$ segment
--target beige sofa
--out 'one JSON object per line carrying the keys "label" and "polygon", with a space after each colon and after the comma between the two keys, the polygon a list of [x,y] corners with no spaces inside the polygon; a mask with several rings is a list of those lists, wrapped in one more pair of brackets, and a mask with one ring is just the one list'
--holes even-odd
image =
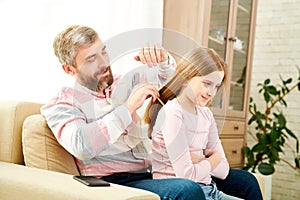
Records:
{"label": "beige sofa", "polygon": [[63,149],[57,142],[47,125],[45,120],[39,111],[41,104],[31,102],[13,101],[0,101],[0,196],[2,200],[11,199],[28,199],[32,200],[37,199],[51,200],[60,199],[64,200],[69,199],[111,199],[115,200],[122,199],[137,199],[139,200],[146,199],[152,200],[160,198],[156,194],[142,190],[113,184],[109,187],[88,187],[74,180],[71,176],[79,174],[72,156]]}

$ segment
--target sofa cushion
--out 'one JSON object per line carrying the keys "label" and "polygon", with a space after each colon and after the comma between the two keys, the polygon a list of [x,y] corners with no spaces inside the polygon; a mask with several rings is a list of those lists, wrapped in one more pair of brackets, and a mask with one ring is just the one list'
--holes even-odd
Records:
{"label": "sofa cushion", "polygon": [[88,187],[73,179],[72,175],[32,168],[27,167],[4,162],[0,162],[0,200],[40,200],[38,199],[47,200],[104,200],[160,200],[159,196],[151,192],[140,189],[118,185],[113,183],[108,187]]}
{"label": "sofa cushion", "polygon": [[73,156],[66,151],[57,141],[55,137],[49,128],[45,119],[41,114],[36,114],[30,116],[26,118],[23,125],[23,129],[22,138],[24,159],[26,166],[44,169],[54,171],[60,172],[68,174],[79,175],[79,173],[76,165]]}
{"label": "sofa cushion", "polygon": [[22,151],[22,127],[24,119],[31,114],[35,114],[40,113],[40,108],[42,104],[38,103],[20,101],[16,100],[1,100],[0,103],[0,161],[8,162],[18,164],[24,164],[23,156]]}

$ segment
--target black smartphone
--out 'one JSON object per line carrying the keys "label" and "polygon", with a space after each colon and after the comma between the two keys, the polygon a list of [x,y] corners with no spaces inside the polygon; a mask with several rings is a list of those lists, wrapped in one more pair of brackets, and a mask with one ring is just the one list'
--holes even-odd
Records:
{"label": "black smartphone", "polygon": [[110,183],[103,180],[94,176],[73,176],[74,179],[88,186],[94,187],[99,186],[110,186]]}

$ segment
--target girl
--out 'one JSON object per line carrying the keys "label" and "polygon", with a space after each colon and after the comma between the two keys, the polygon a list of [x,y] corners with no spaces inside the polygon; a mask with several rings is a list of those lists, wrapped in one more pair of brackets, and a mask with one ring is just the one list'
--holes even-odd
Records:
{"label": "girl", "polygon": [[203,190],[207,199],[240,199],[235,197],[227,195],[217,189],[211,177],[213,176],[218,178],[225,179],[229,171],[229,166],[223,150],[214,118],[212,112],[206,105],[210,102],[224,82],[226,75],[226,65],[220,56],[212,49],[200,47],[193,50],[184,57],[178,65],[175,73],[159,91],[161,99],[154,102],[150,102],[146,110],[145,117],[145,122],[149,124],[149,132],[152,139],[152,156],[153,178],[158,179],[176,177],[189,179],[199,183]]}

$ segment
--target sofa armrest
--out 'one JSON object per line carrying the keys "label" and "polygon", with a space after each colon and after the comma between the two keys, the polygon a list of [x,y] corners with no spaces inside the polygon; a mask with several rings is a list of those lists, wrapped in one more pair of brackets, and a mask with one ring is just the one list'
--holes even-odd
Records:
{"label": "sofa armrest", "polygon": [[0,161],[8,162],[13,163],[20,164],[24,164],[22,149],[22,127],[24,119],[28,116],[34,114],[40,113],[40,108],[43,104],[38,103],[13,100],[0,100]]}
{"label": "sofa armrest", "polygon": [[49,200],[82,199],[86,200],[91,199],[112,199],[117,200],[126,199],[135,200],[133,199],[142,200],[160,200],[159,196],[148,191],[114,184],[108,187],[88,187],[73,179],[72,175],[66,174],[34,168],[24,166],[5,162],[0,162],[0,169],[1,173],[0,180],[0,195],[2,200],[11,199],[22,199],[26,200],[28,199],[32,200],[37,199]]}

